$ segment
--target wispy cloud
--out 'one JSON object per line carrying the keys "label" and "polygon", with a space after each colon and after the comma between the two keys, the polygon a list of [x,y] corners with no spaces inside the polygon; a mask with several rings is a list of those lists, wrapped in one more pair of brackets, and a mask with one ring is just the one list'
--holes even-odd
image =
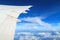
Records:
{"label": "wispy cloud", "polygon": [[[44,29],[45,28],[39,27],[39,24],[33,23],[22,23],[20,24],[19,22],[17,29],[18,30],[40,30]],[[39,29],[41,28],[42,28],[43,29]],[[22,25],[23,25],[23,26],[22,27]]]}
{"label": "wispy cloud", "polygon": [[[24,18],[21,18],[22,21],[27,21],[32,23],[28,24],[28,23],[23,26],[29,26],[27,27],[31,26],[29,27],[36,29],[42,29],[39,27],[42,27],[48,30],[57,31],[60,27],[59,28],[60,24],[60,23],[56,23],[56,25],[51,24],[43,21],[42,20],[40,17],[28,17]],[[38,28],[37,24],[40,25]],[[35,24],[34,25],[34,23],[35,23]]]}
{"label": "wispy cloud", "polygon": [[52,25],[43,21],[38,17],[34,17],[30,18],[32,17],[26,17],[28,18],[23,18],[20,20],[28,21],[34,23],[36,23],[43,27],[45,27],[50,30],[53,30]]}
{"label": "wispy cloud", "polygon": [[48,17],[57,13],[59,11],[50,11],[52,12],[47,12],[43,14],[41,14],[41,18],[42,17],[41,19],[46,19]]}

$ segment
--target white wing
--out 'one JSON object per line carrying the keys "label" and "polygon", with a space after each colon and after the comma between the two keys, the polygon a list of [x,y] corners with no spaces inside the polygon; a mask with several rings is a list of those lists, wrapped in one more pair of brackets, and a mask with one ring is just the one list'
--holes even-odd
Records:
{"label": "white wing", "polygon": [[26,10],[30,10],[28,9],[32,6],[12,6],[4,5],[0,5],[0,13],[9,15],[13,16],[17,18],[19,14],[20,14]]}
{"label": "white wing", "polygon": [[32,6],[12,6],[4,5],[0,5],[0,40],[13,40],[14,39],[14,35],[16,26],[16,22],[18,21],[17,17],[22,13],[26,11],[24,10],[30,10],[28,9]]}
{"label": "white wing", "polygon": [[4,5],[0,5],[0,24],[8,15],[12,16],[16,18],[23,12],[25,12],[25,10],[27,10],[32,6],[14,6]]}

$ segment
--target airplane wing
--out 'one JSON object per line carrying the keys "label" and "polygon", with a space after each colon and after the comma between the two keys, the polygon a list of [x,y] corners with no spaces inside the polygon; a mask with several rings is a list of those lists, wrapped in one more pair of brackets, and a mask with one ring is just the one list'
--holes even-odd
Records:
{"label": "airplane wing", "polygon": [[1,20],[0,18],[0,23],[9,15],[14,17],[17,18],[18,18],[18,16],[22,13],[26,11],[24,10],[29,10],[30,7],[33,7],[31,6],[16,6],[4,5],[0,5],[0,16]]}
{"label": "airplane wing", "polygon": [[30,10],[28,9],[32,6],[14,6],[4,5],[0,5],[0,9],[1,11],[0,12],[5,14],[13,16],[17,18],[19,14],[20,14],[26,10]]}
{"label": "airplane wing", "polygon": [[16,22],[17,24],[18,19],[17,19],[20,14],[24,12],[25,13],[26,13],[25,10],[29,10],[30,7],[33,7],[31,6],[14,6],[4,5],[0,5],[0,40],[14,40],[14,36],[16,27]]}

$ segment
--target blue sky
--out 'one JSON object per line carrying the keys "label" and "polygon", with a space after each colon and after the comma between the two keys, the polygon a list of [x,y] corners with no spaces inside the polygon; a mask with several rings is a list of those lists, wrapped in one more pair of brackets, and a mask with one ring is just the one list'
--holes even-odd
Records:
{"label": "blue sky", "polygon": [[[46,28],[51,29],[54,28],[54,29],[59,30],[60,27],[60,0],[0,0],[0,4],[5,4],[5,5],[20,5],[21,6],[21,5],[32,5],[34,7],[30,8],[30,10],[29,11],[27,11],[28,13],[27,14],[22,14],[18,17],[18,19],[22,20],[21,22],[18,22],[18,24],[17,24],[17,29],[20,29],[21,28],[22,29],[22,28],[27,28],[28,29],[30,27],[31,29],[36,29],[36,30],[38,29],[38,30],[41,29],[41,30],[45,30]],[[37,19],[40,23],[36,22]],[[30,26],[28,27],[28,26]],[[46,27],[46,26],[48,26]],[[35,20],[35,21],[34,20]],[[45,24],[45,25],[44,24]],[[36,26],[36,27],[35,26]],[[38,27],[38,28],[37,27]],[[37,29],[36,29],[37,28]]]}

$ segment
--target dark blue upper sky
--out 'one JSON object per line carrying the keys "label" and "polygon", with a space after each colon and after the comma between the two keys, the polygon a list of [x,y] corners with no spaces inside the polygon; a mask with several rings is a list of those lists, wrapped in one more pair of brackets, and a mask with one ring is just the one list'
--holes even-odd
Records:
{"label": "dark blue upper sky", "polygon": [[60,0],[0,0],[0,4],[11,5],[33,5],[33,6],[30,10],[29,12],[28,10],[28,14],[22,14],[18,17],[20,18],[21,17],[34,17],[38,16],[39,18],[41,16],[48,17],[43,20],[46,22],[52,23],[59,22],[60,22]]}

